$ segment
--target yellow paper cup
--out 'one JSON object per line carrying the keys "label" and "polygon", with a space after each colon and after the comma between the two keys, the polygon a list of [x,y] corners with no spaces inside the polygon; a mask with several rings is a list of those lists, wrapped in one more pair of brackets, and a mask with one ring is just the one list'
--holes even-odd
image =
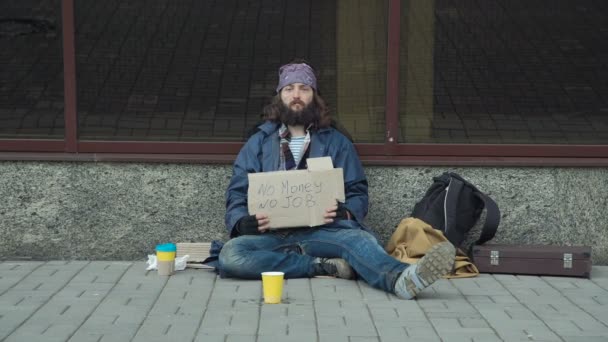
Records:
{"label": "yellow paper cup", "polygon": [[277,304],[281,303],[284,276],[284,272],[261,272],[262,277],[263,287],[264,303],[269,304]]}

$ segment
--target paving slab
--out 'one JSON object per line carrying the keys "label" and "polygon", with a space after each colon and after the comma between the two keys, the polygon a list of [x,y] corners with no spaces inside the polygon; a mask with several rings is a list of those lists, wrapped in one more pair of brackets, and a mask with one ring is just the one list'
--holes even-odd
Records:
{"label": "paving slab", "polygon": [[404,301],[382,291],[372,288],[363,282],[329,278],[291,279],[285,281],[283,303],[274,305],[263,304],[261,281],[222,279],[211,270],[187,269],[169,277],[158,276],[155,271],[146,271],[144,262],[96,261],[50,261],[46,262],[0,261],[0,341],[212,341],[272,341],[332,341],[365,342],[422,341],[608,341],[608,266],[594,266],[591,279],[484,274],[470,279],[440,280],[421,293],[416,300]]}

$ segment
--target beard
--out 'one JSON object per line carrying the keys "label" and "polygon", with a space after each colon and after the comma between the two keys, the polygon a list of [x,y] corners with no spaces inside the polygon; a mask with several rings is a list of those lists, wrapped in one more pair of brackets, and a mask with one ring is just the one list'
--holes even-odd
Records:
{"label": "beard", "polygon": [[[314,102],[309,103],[308,105],[304,105],[301,101],[297,101],[303,105],[303,107],[300,111],[293,110],[288,106],[281,102],[280,115],[280,119],[283,124],[290,126],[296,126],[301,125],[307,128],[311,124],[317,124],[320,119],[320,114],[318,108]],[[291,106],[294,102],[290,103],[290,107]]]}

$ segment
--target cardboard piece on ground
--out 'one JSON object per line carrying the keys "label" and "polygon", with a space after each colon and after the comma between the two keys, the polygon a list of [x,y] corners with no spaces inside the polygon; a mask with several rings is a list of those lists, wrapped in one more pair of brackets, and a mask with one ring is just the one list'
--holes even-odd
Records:
{"label": "cardboard piece on ground", "polygon": [[343,172],[342,168],[333,168],[331,157],[307,158],[308,170],[301,170],[249,173],[248,204],[249,215],[263,213],[269,215],[271,228],[313,227],[324,224],[324,217],[325,210],[335,204],[337,200],[341,202],[345,201]]}

